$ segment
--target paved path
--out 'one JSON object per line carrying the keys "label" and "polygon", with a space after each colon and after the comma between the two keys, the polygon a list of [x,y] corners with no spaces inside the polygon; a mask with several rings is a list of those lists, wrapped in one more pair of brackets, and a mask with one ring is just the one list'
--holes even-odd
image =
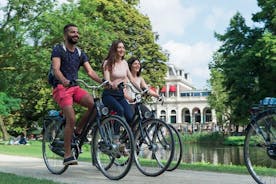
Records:
{"label": "paved path", "polygon": [[182,170],[176,170],[172,172],[166,172],[160,176],[156,177],[147,177],[143,175],[133,166],[127,176],[122,179],[118,181],[112,181],[108,179],[99,172],[96,168],[91,166],[91,163],[81,162],[76,166],[71,166],[64,174],[60,175],[54,175],[49,173],[42,159],[36,158],[16,156],[12,156],[0,154],[0,172],[13,173],[24,176],[28,176],[36,178],[41,178],[51,180],[62,183],[75,184],[82,184],[86,183],[93,184],[109,184],[113,183],[128,184],[184,184],[255,184],[254,180],[248,175],[240,175],[220,173],[210,172],[205,172]]}

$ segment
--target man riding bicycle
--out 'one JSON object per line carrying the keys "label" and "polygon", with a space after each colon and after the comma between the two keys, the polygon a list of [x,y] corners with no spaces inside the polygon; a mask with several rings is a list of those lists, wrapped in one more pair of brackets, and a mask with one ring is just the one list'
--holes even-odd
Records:
{"label": "man riding bicycle", "polygon": [[71,153],[71,142],[75,124],[75,112],[73,108],[73,104],[74,102],[88,108],[88,109],[78,124],[75,133],[80,134],[85,123],[92,108],[94,104],[93,99],[88,92],[76,85],[72,85],[72,81],[76,81],[78,77],[78,71],[80,66],[83,66],[87,73],[89,77],[99,83],[103,82],[92,68],[90,64],[87,55],[76,47],[79,39],[79,34],[77,26],[74,24],[68,24],[64,26],[64,45],[58,45],[54,47],[51,56],[52,63],[52,67],[55,78],[53,84],[53,97],[62,110],[64,115],[66,119],[66,123],[64,133],[64,149],[65,151],[63,165],[77,165],[77,159]]}

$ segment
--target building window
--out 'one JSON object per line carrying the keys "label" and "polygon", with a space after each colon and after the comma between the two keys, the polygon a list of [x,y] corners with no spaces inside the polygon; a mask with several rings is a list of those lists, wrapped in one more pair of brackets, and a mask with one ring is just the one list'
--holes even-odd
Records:
{"label": "building window", "polygon": [[188,79],[188,73],[185,73],[184,75],[185,79]]}
{"label": "building window", "polygon": [[161,110],[161,112],[160,119],[165,122],[166,122],[166,111],[165,110]]}
{"label": "building window", "polygon": [[187,110],[185,112],[185,122],[191,123],[191,119],[190,112],[191,111]]}
{"label": "building window", "polygon": [[191,119],[190,112],[188,109],[183,109],[182,112],[182,122],[189,123],[191,123]]}
{"label": "building window", "polygon": [[171,85],[169,88],[169,96],[171,97],[172,96],[176,96],[176,93],[177,89],[176,85]]}
{"label": "building window", "polygon": [[207,109],[206,112],[205,117],[206,115],[206,122],[212,122],[212,114],[210,109]]}
{"label": "building window", "polygon": [[171,111],[170,122],[172,123],[176,123],[176,111],[174,110]]}
{"label": "building window", "polygon": [[192,96],[200,96],[200,92],[194,92],[193,91]]}
{"label": "building window", "polygon": [[190,96],[190,93],[186,92],[187,93],[181,93],[180,96],[183,97]]}
{"label": "building window", "polygon": [[193,118],[195,123],[201,123],[201,113],[199,109],[194,109],[193,112]]}

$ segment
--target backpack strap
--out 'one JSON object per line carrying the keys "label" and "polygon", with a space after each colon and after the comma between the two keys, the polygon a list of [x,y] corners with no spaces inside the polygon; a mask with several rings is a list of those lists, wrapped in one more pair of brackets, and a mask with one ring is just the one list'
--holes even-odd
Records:
{"label": "backpack strap", "polygon": [[[76,47],[76,48],[78,52],[79,57],[81,57],[81,49],[78,47]],[[62,47],[66,53],[66,47],[64,43],[62,43]]]}
{"label": "backpack strap", "polygon": [[[78,47],[76,47],[79,57],[80,63],[79,64],[79,68],[82,64],[83,65],[84,62],[81,56],[82,52],[80,48]],[[66,54],[67,49],[66,51],[66,47],[64,43],[60,44],[65,52]],[[65,53],[64,55],[66,56]],[[63,58],[66,59],[68,58]]]}

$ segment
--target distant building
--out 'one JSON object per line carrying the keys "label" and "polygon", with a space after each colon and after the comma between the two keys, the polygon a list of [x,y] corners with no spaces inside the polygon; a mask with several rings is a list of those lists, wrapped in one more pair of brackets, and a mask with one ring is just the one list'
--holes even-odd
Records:
{"label": "distant building", "polygon": [[[207,98],[212,91],[206,90],[198,90],[193,86],[190,78],[188,73],[185,73],[183,69],[177,69],[173,64],[168,64],[168,70],[167,75],[165,79],[166,81],[165,86],[158,90],[160,95],[164,95],[164,104],[156,103],[153,105],[156,110],[156,115],[163,120],[168,123],[175,124],[175,126],[182,125],[181,128],[185,125],[186,129],[189,125],[212,125],[204,128],[209,129],[213,128],[216,123],[215,111],[211,109],[207,102]],[[193,129],[192,131],[194,131],[193,127],[189,127]]]}

